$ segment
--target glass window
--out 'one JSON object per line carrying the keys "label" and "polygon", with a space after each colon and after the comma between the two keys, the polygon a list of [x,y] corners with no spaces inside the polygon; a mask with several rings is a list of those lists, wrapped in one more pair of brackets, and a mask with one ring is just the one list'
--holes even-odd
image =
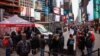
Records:
{"label": "glass window", "polygon": [[49,32],[43,27],[39,27],[37,28],[40,32],[44,33]]}

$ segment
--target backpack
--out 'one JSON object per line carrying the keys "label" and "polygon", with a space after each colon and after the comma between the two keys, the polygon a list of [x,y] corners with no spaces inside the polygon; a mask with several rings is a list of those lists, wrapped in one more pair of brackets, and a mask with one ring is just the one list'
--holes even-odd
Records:
{"label": "backpack", "polygon": [[21,53],[26,54],[30,52],[30,43],[26,41],[26,42],[21,41],[21,44],[20,49]]}
{"label": "backpack", "polygon": [[67,45],[67,46],[74,45],[74,39],[69,39]]}
{"label": "backpack", "polygon": [[4,47],[8,47],[10,45],[10,41],[9,38],[4,38],[3,41],[3,45]]}
{"label": "backpack", "polygon": [[72,39],[69,43],[70,45],[74,45],[74,41]]}
{"label": "backpack", "polygon": [[90,36],[89,36],[86,38],[85,43],[86,47],[90,47],[88,48],[92,47],[93,43],[91,39],[91,36],[92,36],[90,32],[89,34],[90,34]]}

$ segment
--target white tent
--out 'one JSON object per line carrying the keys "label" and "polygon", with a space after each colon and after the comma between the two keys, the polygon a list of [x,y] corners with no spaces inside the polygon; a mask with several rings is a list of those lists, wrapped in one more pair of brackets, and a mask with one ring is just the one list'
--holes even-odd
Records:
{"label": "white tent", "polygon": [[19,17],[17,15],[13,15],[15,16],[9,17],[9,18],[5,20],[0,22],[0,24],[32,24],[32,23]]}

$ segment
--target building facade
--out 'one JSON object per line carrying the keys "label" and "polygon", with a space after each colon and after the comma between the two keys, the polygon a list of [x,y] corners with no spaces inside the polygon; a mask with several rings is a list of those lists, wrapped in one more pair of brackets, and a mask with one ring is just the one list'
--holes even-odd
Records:
{"label": "building facade", "polygon": [[19,4],[18,0],[0,0],[0,20],[1,22],[4,18],[9,16],[13,14],[19,14],[20,12],[19,5],[17,4]]}

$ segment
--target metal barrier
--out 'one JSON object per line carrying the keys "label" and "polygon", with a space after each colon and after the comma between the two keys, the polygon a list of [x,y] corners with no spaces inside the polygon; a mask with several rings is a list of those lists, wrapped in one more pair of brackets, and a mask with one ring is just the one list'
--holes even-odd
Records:
{"label": "metal barrier", "polygon": [[99,48],[96,50],[92,51],[92,52],[85,55],[85,56],[89,56],[88,55],[93,53],[98,52],[98,56],[100,56],[100,48]]}
{"label": "metal barrier", "polygon": [[[66,53],[54,52],[44,51],[44,52],[49,54],[49,56],[55,54],[63,56],[69,56],[71,55],[69,55]],[[73,55],[70,56],[76,56],[74,53]]]}

